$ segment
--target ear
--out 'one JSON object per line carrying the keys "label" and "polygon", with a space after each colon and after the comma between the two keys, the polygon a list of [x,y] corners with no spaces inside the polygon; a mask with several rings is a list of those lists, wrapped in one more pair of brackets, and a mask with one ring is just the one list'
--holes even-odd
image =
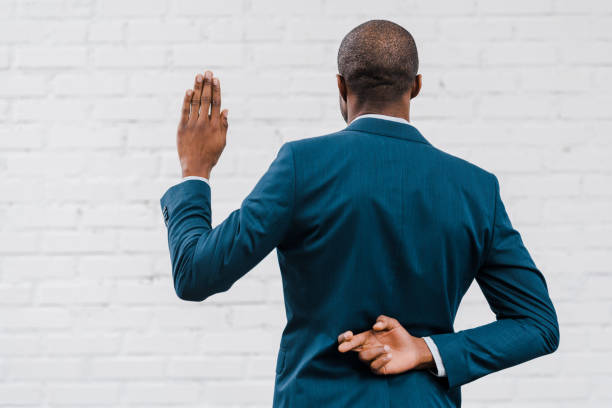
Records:
{"label": "ear", "polygon": [[411,90],[411,94],[410,98],[412,99],[418,95],[421,89],[422,85],[422,74],[417,74],[413,82],[413,85]]}
{"label": "ear", "polygon": [[336,74],[337,82],[338,87],[341,98],[346,101],[347,97],[347,91],[346,84],[345,80],[342,75],[338,74]]}

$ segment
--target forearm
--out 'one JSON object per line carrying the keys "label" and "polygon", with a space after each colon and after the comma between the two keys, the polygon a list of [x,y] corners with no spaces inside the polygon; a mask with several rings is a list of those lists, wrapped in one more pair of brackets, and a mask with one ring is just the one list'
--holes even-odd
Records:
{"label": "forearm", "polygon": [[251,247],[251,238],[244,227],[249,217],[249,209],[234,210],[221,224],[214,228],[211,227],[211,213],[210,186],[200,181],[191,181],[187,180],[173,187],[161,198],[162,205],[171,213],[168,225],[168,240],[171,257],[174,284],[177,295],[183,300],[202,301],[212,295],[229,289],[233,283],[254,266],[263,255]]}
{"label": "forearm", "polygon": [[211,231],[210,188],[207,184],[197,181],[186,180],[170,188],[163,196],[160,201],[168,230],[168,242],[172,267],[173,280],[176,293],[182,300],[203,301],[209,294],[203,289],[202,274],[196,274],[193,267],[196,247],[201,237]]}
{"label": "forearm", "polygon": [[483,256],[483,260],[475,278],[496,318],[495,322],[454,333],[443,333],[431,335],[431,339],[435,342],[445,366],[449,387],[462,385],[488,374],[519,364],[540,356],[551,353],[557,349],[560,337],[557,314],[549,295],[545,278],[532,259],[524,244],[518,231],[513,227],[501,198],[497,177],[492,176],[492,190],[496,199],[493,203],[489,242]]}
{"label": "forearm", "polygon": [[528,318],[513,319],[507,318],[481,326],[453,333],[446,333],[431,335],[431,339],[436,343],[446,370],[449,387],[463,385],[486,375],[527,361],[540,356],[551,353],[557,348],[559,340],[558,327],[554,326],[546,327]]}

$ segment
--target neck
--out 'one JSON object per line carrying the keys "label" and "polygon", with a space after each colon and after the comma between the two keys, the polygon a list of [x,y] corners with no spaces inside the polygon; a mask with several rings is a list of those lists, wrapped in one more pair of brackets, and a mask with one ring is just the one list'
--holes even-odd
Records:
{"label": "neck", "polygon": [[352,122],[352,120],[358,116],[369,113],[372,114],[378,114],[402,118],[409,121],[410,107],[410,103],[396,103],[385,106],[373,106],[365,104],[361,106],[356,106],[349,104],[347,107],[347,115],[348,123]]}

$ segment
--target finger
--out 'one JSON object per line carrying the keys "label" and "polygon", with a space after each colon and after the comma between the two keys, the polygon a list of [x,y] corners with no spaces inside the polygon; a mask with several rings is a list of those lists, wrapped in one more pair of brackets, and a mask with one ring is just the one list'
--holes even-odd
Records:
{"label": "finger", "polygon": [[190,111],[190,105],[193,91],[190,89],[186,91],[183,102],[180,119],[179,126],[184,127],[187,123],[189,119]]}
{"label": "finger", "polygon": [[359,352],[359,357],[361,361],[368,362],[374,360],[378,357],[387,353],[390,351],[390,347],[387,345],[383,346],[377,347],[372,347]]}
{"label": "finger", "polygon": [[211,113],[211,118],[216,120],[220,117],[221,95],[220,87],[220,83],[219,78],[213,77],[212,82],[212,90]]}
{"label": "finger", "polygon": [[372,326],[375,331],[387,330],[391,330],[395,328],[400,326],[399,322],[395,319],[384,315],[380,315],[377,319],[376,323]]}
{"label": "finger", "polygon": [[392,353],[385,353],[379,356],[370,363],[370,368],[375,372],[378,374],[386,374],[384,371],[384,366],[391,361],[392,357]]}
{"label": "finger", "polygon": [[343,353],[357,348],[361,346],[366,342],[368,334],[367,332],[363,332],[353,336],[350,340],[345,341],[338,346],[338,350]]}
{"label": "finger", "polygon": [[203,89],[202,91],[200,103],[200,117],[205,120],[209,119],[209,114],[210,106],[212,98],[212,84],[211,86],[212,78],[212,71],[206,71],[204,75]]}
{"label": "finger", "polygon": [[352,331],[346,331],[338,336],[338,343],[341,343],[352,338],[353,334]]}
{"label": "finger", "polygon": [[228,126],[228,109],[224,109],[221,113],[222,123],[225,130],[227,130]]}
{"label": "finger", "polygon": [[194,121],[198,119],[198,113],[200,109],[200,99],[202,88],[203,78],[201,74],[197,74],[195,80],[194,91],[191,102],[191,116],[189,120]]}

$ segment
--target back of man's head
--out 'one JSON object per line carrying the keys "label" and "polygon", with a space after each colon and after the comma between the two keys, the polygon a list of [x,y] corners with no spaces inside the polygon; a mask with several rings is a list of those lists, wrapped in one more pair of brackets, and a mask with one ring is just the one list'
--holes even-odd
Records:
{"label": "back of man's head", "polygon": [[410,89],[418,70],[418,56],[415,42],[411,34],[398,24],[385,20],[370,20],[352,29],[342,40],[338,53],[338,72],[345,80],[347,86],[360,102],[386,103],[397,99]]}

